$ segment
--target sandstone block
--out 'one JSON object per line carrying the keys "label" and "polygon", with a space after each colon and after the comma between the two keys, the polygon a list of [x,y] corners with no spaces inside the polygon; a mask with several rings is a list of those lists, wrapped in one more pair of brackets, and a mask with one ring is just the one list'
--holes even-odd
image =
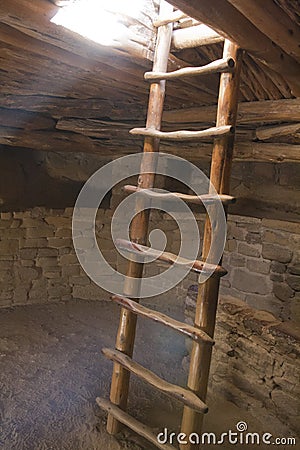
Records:
{"label": "sandstone block", "polygon": [[61,238],[51,237],[48,239],[48,243],[49,247],[57,248],[66,247],[72,248],[73,245],[72,240],[73,239],[67,238]]}
{"label": "sandstone block", "polygon": [[56,217],[50,216],[52,217],[45,217],[45,221],[50,225],[54,225],[55,228],[67,228],[71,229],[72,222],[71,218],[67,217],[62,217],[60,216]]}
{"label": "sandstone block", "polygon": [[46,225],[44,221],[41,219],[29,217],[24,217],[23,219],[22,217],[22,222],[21,227],[24,228],[35,228]]}
{"label": "sandstone block", "polygon": [[6,228],[1,230],[1,238],[6,240],[13,239],[18,239],[24,237],[25,235],[26,230],[25,229],[13,228]]}
{"label": "sandstone block", "polygon": [[300,413],[299,404],[298,400],[292,396],[291,396],[284,392],[280,389],[274,389],[271,393],[271,397],[273,401],[277,408],[281,409],[279,410],[284,410],[287,415],[291,415],[295,416],[299,414]]}
{"label": "sandstone block", "polygon": [[294,292],[287,284],[283,283],[274,283],[273,290],[274,295],[281,300],[284,301],[288,300],[294,296]]}
{"label": "sandstone block", "polygon": [[239,243],[238,248],[238,252],[244,255],[249,256],[255,257],[259,257],[261,252],[261,246],[256,244],[252,244],[252,245],[245,243],[241,242],[243,243]]}
{"label": "sandstone block", "polygon": [[38,251],[38,256],[41,257],[57,257],[58,255],[58,250],[53,248],[39,248]]}
{"label": "sandstone block", "polygon": [[286,233],[275,230],[270,230],[266,229],[263,233],[263,241],[265,242],[272,243],[284,246],[286,246],[288,239]]}
{"label": "sandstone block", "polygon": [[296,275],[300,276],[300,264],[294,264],[296,265],[292,265],[288,267],[288,272],[294,275]]}
{"label": "sandstone block", "polygon": [[68,276],[79,275],[80,273],[80,267],[79,262],[78,264],[63,266],[62,269],[62,275],[64,276]]}
{"label": "sandstone block", "polygon": [[271,271],[276,273],[283,274],[286,270],[286,265],[277,261],[272,261],[270,267]]}
{"label": "sandstone block", "polygon": [[90,284],[91,282],[87,275],[83,275],[79,276],[71,276],[69,279],[69,283],[72,285],[78,285],[85,286]]}
{"label": "sandstone block", "polygon": [[59,257],[59,261],[61,265],[76,264],[78,264],[78,259],[75,253],[70,253],[72,254],[66,254],[62,255]]}
{"label": "sandstone block", "polygon": [[244,292],[250,293],[254,293],[263,295],[269,293],[271,289],[270,284],[265,276],[258,274],[252,273],[246,270],[241,268],[242,269],[234,269],[233,273],[232,282],[232,286],[237,289]]}
{"label": "sandstone block", "polygon": [[36,265],[39,267],[47,268],[50,267],[57,266],[58,262],[56,257],[39,257],[36,262]]}
{"label": "sandstone block", "polygon": [[66,237],[71,238],[72,236],[72,229],[70,228],[60,228],[55,231],[55,236],[58,237]]}
{"label": "sandstone block", "polygon": [[11,224],[11,228],[19,228],[21,224],[21,220],[18,219],[14,219]]}
{"label": "sandstone block", "polygon": [[275,282],[283,282],[284,280],[284,276],[282,274],[276,273],[271,273],[270,276],[270,280],[271,280]]}
{"label": "sandstone block", "polygon": [[35,265],[35,261],[33,260],[21,260],[21,266],[26,267],[34,267]]}
{"label": "sandstone block", "polygon": [[237,248],[237,241],[234,239],[229,239],[231,240],[227,240],[225,246],[225,250],[229,252],[235,252]]}
{"label": "sandstone block", "polygon": [[10,212],[1,212],[1,219],[4,220],[9,220],[13,218],[13,214]]}
{"label": "sandstone block", "polygon": [[270,261],[266,261],[259,259],[248,259],[247,264],[247,268],[252,272],[254,272],[264,274],[268,274],[270,270]]}
{"label": "sandstone block", "polygon": [[0,229],[3,229],[10,228],[13,222],[13,220],[0,220]]}
{"label": "sandstone block", "polygon": [[32,260],[36,257],[37,253],[37,249],[31,248],[23,248],[21,249],[20,250],[20,259],[23,260]]}
{"label": "sandstone block", "polygon": [[23,239],[20,244],[21,248],[34,248],[47,247],[48,243],[46,238],[33,239],[25,238],[27,239]]}
{"label": "sandstone block", "polygon": [[9,239],[0,241],[0,254],[3,255],[13,255],[17,253],[19,249],[19,241],[16,239]]}
{"label": "sandstone block", "polygon": [[247,232],[244,228],[240,227],[239,227],[235,224],[229,223],[228,226],[228,230],[227,235],[228,239],[234,239],[242,241],[244,240]]}
{"label": "sandstone block", "polygon": [[19,267],[17,271],[20,279],[22,280],[20,281],[28,281],[37,279],[39,277],[39,273],[37,269],[26,267]]}
{"label": "sandstone block", "polygon": [[256,233],[248,232],[245,239],[247,243],[251,244],[260,243],[262,242],[261,234],[260,233]]}
{"label": "sandstone block", "polygon": [[49,237],[54,236],[54,232],[53,228],[45,226],[40,226],[37,228],[27,228],[26,231],[26,238],[38,238]]}
{"label": "sandstone block", "polygon": [[66,285],[56,285],[58,286],[49,287],[47,290],[47,292],[49,296],[49,298],[51,298],[55,297],[55,298],[63,296],[68,294],[71,293],[71,287]]}
{"label": "sandstone block", "polygon": [[275,244],[268,243],[264,243],[262,249],[262,256],[267,259],[274,260],[283,263],[287,263],[291,261],[292,257],[292,252],[288,248]]}
{"label": "sandstone block", "polygon": [[287,275],[286,279],[287,283],[292,289],[296,291],[300,291],[300,276],[296,275]]}
{"label": "sandstone block", "polygon": [[230,266],[239,267],[244,267],[246,263],[246,258],[244,256],[234,253],[230,256]]}

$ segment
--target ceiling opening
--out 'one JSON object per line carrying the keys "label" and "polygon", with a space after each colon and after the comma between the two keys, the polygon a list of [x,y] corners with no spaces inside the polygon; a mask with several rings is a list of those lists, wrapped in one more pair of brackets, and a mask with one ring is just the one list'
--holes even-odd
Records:
{"label": "ceiling opening", "polygon": [[130,2],[122,0],[76,0],[59,9],[57,13],[50,21],[56,24],[60,25],[89,39],[102,45],[111,46],[126,40],[128,33],[128,28],[122,23],[121,18],[125,16],[131,18],[137,18],[142,9],[145,2],[144,0],[130,0]]}

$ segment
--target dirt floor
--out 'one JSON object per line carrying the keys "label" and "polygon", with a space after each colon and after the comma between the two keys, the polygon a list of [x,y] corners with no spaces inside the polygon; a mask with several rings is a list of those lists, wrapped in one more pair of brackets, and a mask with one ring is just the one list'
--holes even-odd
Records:
{"label": "dirt floor", "polygon": [[[117,439],[109,436],[105,430],[105,415],[95,403],[95,397],[100,396],[108,398],[112,364],[101,355],[101,347],[113,347],[118,323],[119,307],[109,302],[70,301],[66,303],[24,306],[0,310],[0,360],[1,364],[0,385],[1,390],[0,411],[0,447],[4,450],[84,450],[152,449],[152,446],[127,430],[120,434]],[[181,365],[182,360],[186,353],[184,339],[172,331],[150,321],[139,319],[135,359],[169,381],[184,385],[186,377]],[[180,405],[146,385],[136,377],[132,377],[129,407],[130,413],[159,432],[166,426],[170,430],[178,429],[180,421]],[[252,417],[247,416],[232,404],[215,399],[211,395],[208,400],[210,411],[205,422],[205,429],[216,432],[233,429],[239,420],[246,420],[259,432],[258,425]],[[173,317],[181,318],[182,312],[180,308],[164,303],[163,312],[168,313],[171,308]],[[228,446],[222,448],[246,448],[238,445]],[[147,304],[156,307],[154,301]]]}

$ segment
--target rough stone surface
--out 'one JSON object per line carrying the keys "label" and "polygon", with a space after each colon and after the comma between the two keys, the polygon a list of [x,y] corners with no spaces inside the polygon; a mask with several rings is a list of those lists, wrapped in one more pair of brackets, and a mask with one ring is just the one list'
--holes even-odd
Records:
{"label": "rough stone surface", "polygon": [[292,251],[285,247],[276,244],[264,243],[263,245],[262,252],[262,256],[267,259],[272,260],[274,260],[283,263],[288,263],[291,261],[292,257]]}
{"label": "rough stone surface", "polygon": [[[300,429],[299,421],[300,389],[299,385],[300,373],[300,328],[292,321],[281,322],[272,313],[252,308],[246,303],[233,297],[225,296],[220,299],[217,318],[215,338],[210,376],[209,392],[222,396],[238,405],[242,409],[252,412],[263,424],[266,430],[272,424],[277,430],[277,434],[296,436]],[[186,300],[186,322],[191,321],[194,314],[198,287],[194,285],[189,288]],[[183,366],[188,366],[186,359]]]}
{"label": "rough stone surface", "polygon": [[263,295],[269,292],[268,280],[265,276],[248,271],[249,270],[238,268],[240,269],[234,269],[232,279],[232,286],[237,289],[242,290],[240,291],[254,293]]}
{"label": "rough stone surface", "polygon": [[[29,294],[33,288],[32,281],[43,280],[35,290],[41,294],[41,301],[50,301],[47,290],[50,285],[50,279],[57,279],[60,286],[69,286],[72,292],[67,294],[85,299],[97,299],[100,291],[81,269],[73,247],[71,236],[72,208],[60,209],[32,208],[34,209],[12,213],[4,213],[0,222],[0,263],[4,264],[0,269],[1,306],[28,303],[34,297],[38,298],[38,294]],[[221,280],[221,293],[232,295],[247,301],[253,306],[264,307],[283,319],[293,318],[300,321],[299,309],[294,295],[299,292],[300,264],[300,241],[298,224],[288,222],[233,215],[228,216],[227,242],[222,264],[228,271],[228,275]],[[97,215],[96,228],[98,243],[105,257],[112,267],[126,273],[126,261],[113,248],[110,232],[111,219],[115,209],[111,207],[106,209],[100,209]],[[152,217],[150,229],[156,228],[158,223],[168,238],[167,249],[176,253],[180,247],[180,235],[176,223],[169,215],[156,211]],[[177,299],[184,299],[186,295],[186,287],[197,279],[195,273],[190,275],[176,289]],[[145,266],[145,276],[153,276],[167,267],[153,263]],[[119,187],[113,192],[111,204],[120,202],[125,196]],[[195,213],[203,237],[204,214]]]}

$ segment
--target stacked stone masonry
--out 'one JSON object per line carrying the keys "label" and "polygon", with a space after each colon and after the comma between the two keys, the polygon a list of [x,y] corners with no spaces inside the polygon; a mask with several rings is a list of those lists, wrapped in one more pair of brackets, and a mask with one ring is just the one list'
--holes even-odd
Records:
{"label": "stacked stone masonry", "polygon": [[[22,212],[1,212],[0,229],[0,303],[2,307],[20,304],[50,302],[78,298],[98,300],[108,295],[94,284],[84,272],[77,259],[72,242],[72,207],[63,210],[40,208],[35,208]],[[247,217],[229,215],[227,239],[223,261],[228,273],[221,281],[221,293],[243,300],[250,306],[271,312],[280,319],[300,321],[300,231],[297,223]],[[107,209],[100,209],[97,218],[96,230],[99,245],[105,258],[112,267],[125,273],[127,261],[118,254],[113,245],[110,228],[114,207]],[[167,250],[177,253],[180,247],[180,234],[176,223],[165,213],[155,212],[151,224],[151,228],[161,227],[165,231],[168,241]],[[196,281],[196,274],[191,274],[169,294],[176,295],[179,301],[184,301],[188,286]],[[147,264],[146,275],[152,276],[167,268],[163,264]],[[118,195],[112,197],[112,204],[120,204]],[[203,229],[203,216],[199,215],[198,219],[201,231]]]}
{"label": "stacked stone masonry", "polygon": [[[251,412],[261,424],[265,432],[269,432],[275,436],[297,436],[300,430],[299,424],[300,368],[299,352],[300,348],[300,328],[293,321],[285,322],[279,321],[275,316],[267,312],[252,308],[242,301],[229,296],[223,296],[220,300],[217,319],[215,338],[216,343],[214,347],[210,376],[210,391],[233,402],[241,409]],[[185,309],[188,324],[193,322],[197,293],[197,285],[191,285],[186,298]],[[188,368],[189,356],[184,359],[184,366]]]}

